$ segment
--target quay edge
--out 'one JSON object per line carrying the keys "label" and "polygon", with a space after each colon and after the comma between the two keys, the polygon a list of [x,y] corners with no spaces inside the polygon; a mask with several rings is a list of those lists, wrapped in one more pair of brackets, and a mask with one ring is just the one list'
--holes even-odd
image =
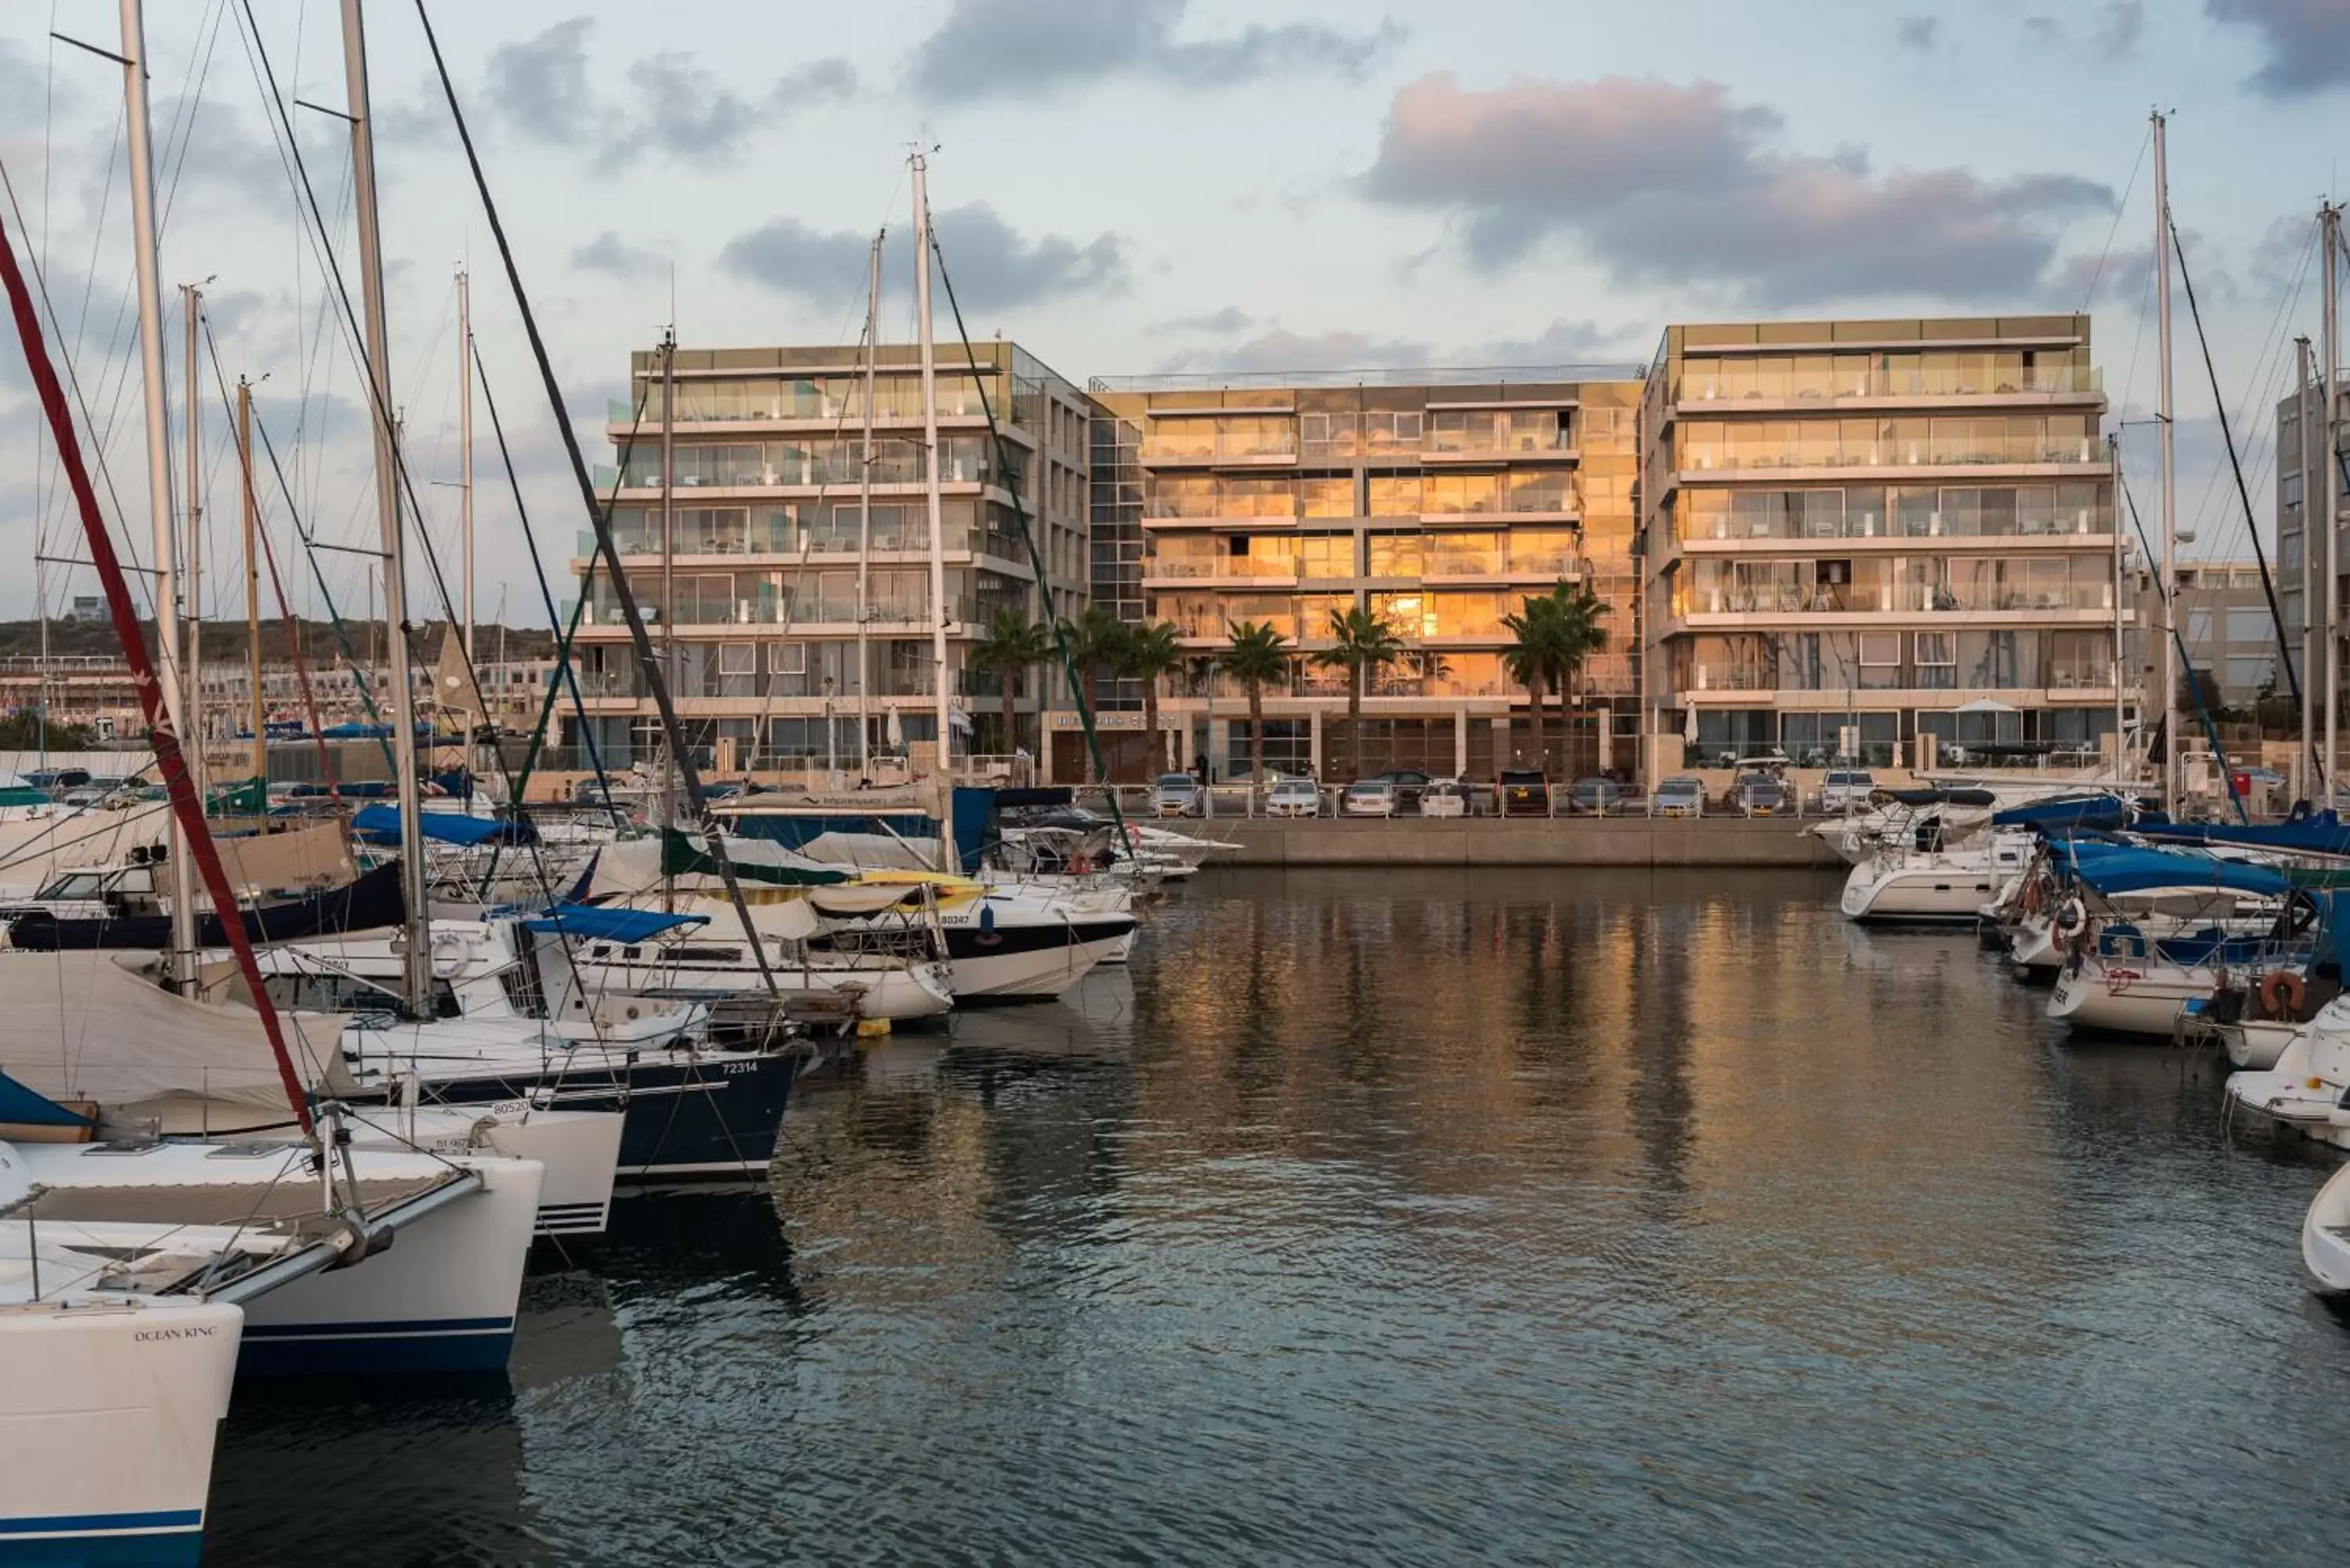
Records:
{"label": "quay edge", "polygon": [[1187,822],[1181,830],[1225,840],[1235,848],[1211,857],[1210,865],[1240,867],[1531,866],[1766,867],[1822,871],[1842,869],[1842,863],[1805,820],[1498,819],[1467,818],[1447,820],[1314,819]]}

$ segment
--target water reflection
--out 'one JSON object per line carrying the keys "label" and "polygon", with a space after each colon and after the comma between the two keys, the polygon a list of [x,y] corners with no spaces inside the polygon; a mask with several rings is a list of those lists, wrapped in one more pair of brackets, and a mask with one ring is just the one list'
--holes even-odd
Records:
{"label": "water reflection", "polygon": [[387,1518],[401,1497],[438,1513],[431,1562],[1097,1561],[1826,1560],[2334,1558],[2350,1508],[2334,1496],[2350,1330],[2303,1287],[2293,1238],[2322,1168],[2224,1140],[2211,1070],[2164,1048],[2069,1046],[1965,935],[1866,934],[1835,919],[1832,880],[1698,874],[1338,873],[1205,875],[1159,911],[1129,971],[1098,974],[1065,1005],[963,1015],[951,1035],[892,1040],[795,1105],[772,1190],[638,1200],[588,1269],[534,1284],[512,1386],[393,1411],[329,1407],[294,1419],[241,1403],[224,1459],[223,1514],[243,1562],[292,1561],[271,1513],[285,1465],[307,1486],[367,1485]]}

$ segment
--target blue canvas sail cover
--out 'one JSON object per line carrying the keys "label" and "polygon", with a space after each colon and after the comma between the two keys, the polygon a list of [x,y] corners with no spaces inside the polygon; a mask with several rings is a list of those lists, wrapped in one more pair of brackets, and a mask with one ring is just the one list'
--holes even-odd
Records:
{"label": "blue canvas sail cover", "polygon": [[2151,826],[2141,825],[2142,834],[2169,841],[2220,843],[2327,855],[2350,855],[2350,828],[2331,809],[2280,823],[2257,825],[2172,823]]}
{"label": "blue canvas sail cover", "polygon": [[2089,830],[2115,831],[2127,825],[2129,814],[2128,803],[2111,794],[2095,794],[2038,801],[1996,813],[1991,819],[1995,826],[2024,826],[2048,831]]}
{"label": "blue canvas sail cover", "polygon": [[2051,857],[2068,867],[2075,879],[2101,895],[2109,896],[2166,888],[2202,888],[2281,898],[2292,886],[2284,875],[2266,867],[2136,847],[2099,844],[2076,844],[2059,841],[2051,845]]}
{"label": "blue canvas sail cover", "polygon": [[92,1125],[90,1119],[52,1101],[0,1072],[0,1124],[48,1127],[87,1127]]}
{"label": "blue canvas sail cover", "polygon": [[538,934],[552,933],[573,938],[608,940],[627,943],[640,942],[673,929],[707,924],[707,917],[616,907],[561,904],[524,921],[525,929]]}
{"label": "blue canvas sail cover", "polygon": [[[536,835],[527,821],[508,822],[451,812],[426,812],[420,814],[421,832],[425,839],[466,846],[487,844],[525,844],[536,841]],[[353,820],[354,833],[369,843],[395,846],[400,840],[401,823],[400,810],[396,805],[374,805],[363,808]]]}

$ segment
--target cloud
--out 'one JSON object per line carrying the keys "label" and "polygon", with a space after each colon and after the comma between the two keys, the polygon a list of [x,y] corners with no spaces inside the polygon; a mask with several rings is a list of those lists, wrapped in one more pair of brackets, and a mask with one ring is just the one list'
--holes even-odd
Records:
{"label": "cloud", "polygon": [[492,52],[487,68],[491,109],[516,130],[546,143],[594,148],[598,164],[610,169],[649,155],[681,161],[726,162],[741,158],[759,133],[796,111],[853,95],[858,84],[853,66],[839,57],[823,57],[797,67],[754,92],[736,88],[687,53],[665,49],[629,65],[624,91],[613,96],[599,91],[590,82],[587,45],[594,22],[584,16],[558,23],[526,40],[501,45]]}
{"label": "cloud", "polygon": [[1248,341],[1222,349],[1188,351],[1172,357],[1162,365],[1163,371],[1253,374],[1278,372],[1311,373],[1419,366],[1430,363],[1430,350],[1428,345],[1409,340],[1378,337],[1361,330],[1334,329],[1305,336],[1277,327]]}
{"label": "cloud", "polygon": [[2216,23],[2251,27],[2258,35],[2266,57],[2247,83],[2265,97],[2286,99],[2350,86],[2350,8],[2338,0],[2204,0],[2205,15]]}
{"label": "cloud", "polygon": [[[936,238],[959,299],[967,310],[1014,306],[1057,296],[1122,291],[1132,281],[1127,240],[1108,231],[1085,241],[1051,234],[1028,240],[983,202],[934,213]],[[869,238],[855,233],[817,231],[795,218],[781,218],[730,239],[719,253],[721,265],[736,275],[776,291],[829,303],[858,290],[866,273]]]}
{"label": "cloud", "polygon": [[1589,319],[1572,319],[1555,318],[1541,332],[1531,337],[1491,340],[1471,348],[1463,357],[1465,362],[1498,366],[1572,365],[1647,359],[1640,342],[1644,334],[1653,337],[1651,329],[1625,326],[1605,327]]}
{"label": "cloud", "polygon": [[1920,53],[1930,53],[1936,46],[1939,24],[1939,19],[1929,16],[1908,15],[1896,19],[1895,33],[1897,47]]}
{"label": "cloud", "polygon": [[1155,323],[1151,330],[1162,332],[1185,332],[1226,335],[1246,330],[1259,324],[1259,318],[1235,306],[1228,306],[1211,313],[1176,317]]}
{"label": "cloud", "polygon": [[627,243],[615,231],[606,230],[594,239],[572,250],[570,260],[574,265],[624,280],[635,281],[660,275],[668,265],[664,257],[650,249]]}
{"label": "cloud", "polygon": [[951,101],[1045,94],[1119,74],[1151,78],[1193,87],[1229,86],[1279,75],[1321,70],[1353,79],[1401,39],[1404,29],[1387,19],[1371,32],[1347,32],[1311,24],[1249,25],[1236,34],[1203,38],[1177,37],[1188,0],[953,0],[945,20],[913,51],[911,85],[924,97]]}
{"label": "cloud", "polygon": [[2037,295],[2064,225],[2080,214],[2112,209],[2109,187],[2069,175],[2034,172],[1991,182],[1961,168],[1874,173],[1864,150],[1846,147],[1828,155],[1781,151],[1770,145],[1784,123],[1775,109],[1732,103],[1721,84],[1609,78],[1577,84],[1523,78],[1488,91],[1465,90],[1450,72],[1431,74],[1398,90],[1361,192],[1378,202],[1440,212],[1455,222],[1469,261],[1489,273],[1525,259],[1551,236],[1568,238],[1621,285],[1712,286],[1762,308],[1894,296],[1992,302]]}
{"label": "cloud", "polygon": [[276,142],[265,125],[250,120],[219,94],[194,99],[173,98],[158,100],[151,106],[151,123],[157,144],[156,171],[158,190],[171,202],[180,193],[200,191],[232,193],[260,203],[291,200],[292,184]]}
{"label": "cloud", "polygon": [[2077,51],[2093,59],[2112,59],[2133,54],[2144,33],[2145,18],[2143,0],[2107,0],[2088,16],[2089,26],[2076,40],[2062,20],[2044,15],[2027,16],[2022,24],[2027,39],[2034,47]]}
{"label": "cloud", "polygon": [[513,127],[544,141],[568,140],[580,135],[591,126],[596,106],[588,83],[585,41],[593,19],[581,16],[557,23],[527,40],[501,44],[491,52],[487,67],[488,98],[496,113]]}
{"label": "cloud", "polygon": [[52,110],[62,119],[79,108],[83,98],[71,80],[51,74],[28,50],[12,39],[0,38],[0,132],[37,130]]}

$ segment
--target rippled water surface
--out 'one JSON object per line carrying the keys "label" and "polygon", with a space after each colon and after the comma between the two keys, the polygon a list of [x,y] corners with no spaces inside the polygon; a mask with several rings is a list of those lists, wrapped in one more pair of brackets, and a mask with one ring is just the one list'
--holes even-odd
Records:
{"label": "rippled water surface", "polygon": [[226,1563],[701,1564],[782,1563],[2312,1562],[2350,1561],[2350,1326],[2306,1288],[2296,1236],[2323,1166],[2222,1140],[2215,1074],[2162,1047],[2068,1045],[1965,935],[1863,934],[1835,918],[1833,882],[1783,876],[1331,872],[1204,875],[1159,909],[1129,971],[1096,975],[1061,1005],[966,1015],[948,1036],[905,1035],[794,1106],[772,1191],[638,1199],[588,1267],[532,1278],[510,1381],[241,1391],[217,1468],[211,1561]]}

